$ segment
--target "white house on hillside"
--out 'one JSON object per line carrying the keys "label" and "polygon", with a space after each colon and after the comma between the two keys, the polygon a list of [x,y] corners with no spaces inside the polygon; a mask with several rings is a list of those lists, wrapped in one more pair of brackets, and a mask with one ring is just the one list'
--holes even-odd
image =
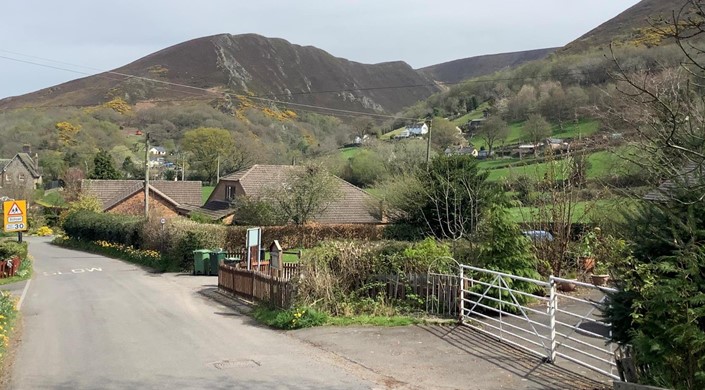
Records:
{"label": "white house on hillside", "polygon": [[411,135],[420,136],[418,135],[423,135],[428,133],[428,125],[425,123],[417,123],[412,125],[406,126],[406,128],[409,132]]}
{"label": "white house on hillside", "polygon": [[149,149],[149,153],[153,155],[157,155],[162,156],[166,155],[167,153],[165,148],[160,146],[154,146]]}

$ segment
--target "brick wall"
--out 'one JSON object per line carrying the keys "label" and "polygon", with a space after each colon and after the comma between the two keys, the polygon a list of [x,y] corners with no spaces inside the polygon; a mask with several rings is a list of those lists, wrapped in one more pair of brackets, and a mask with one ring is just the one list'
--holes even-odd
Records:
{"label": "brick wall", "polygon": [[[111,208],[108,212],[117,214],[134,215],[144,215],[144,191],[139,191]],[[171,204],[158,195],[153,192],[150,192],[150,201],[149,205],[151,214],[153,213],[160,217],[170,218],[178,215],[177,209]]]}

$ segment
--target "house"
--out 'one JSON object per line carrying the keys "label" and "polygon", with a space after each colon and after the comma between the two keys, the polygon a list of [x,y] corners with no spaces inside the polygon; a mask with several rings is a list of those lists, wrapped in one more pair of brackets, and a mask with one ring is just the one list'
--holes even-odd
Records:
{"label": "house", "polygon": [[357,145],[361,145],[369,140],[369,135],[367,134],[362,135],[364,136],[356,136],[353,141],[354,144]]}
{"label": "house", "polygon": [[164,147],[158,146],[154,146],[149,149],[149,154],[160,156],[165,156],[167,153],[166,149]]}
{"label": "house", "polygon": [[34,190],[42,185],[42,173],[39,167],[36,153],[34,160],[30,155],[31,151],[29,146],[25,146],[22,152],[9,159],[0,159],[0,188],[6,189],[11,188],[17,189]]}
{"label": "house", "polygon": [[468,130],[472,132],[478,129],[483,125],[486,120],[485,118],[480,118],[482,119],[473,119],[468,122],[467,125]]}
{"label": "house", "polygon": [[554,138],[548,138],[547,140],[546,138],[544,145],[545,149],[549,149],[555,152],[556,151],[561,152],[568,151],[569,149],[569,144],[562,139]]}
{"label": "house", "polygon": [[[144,215],[144,181],[140,180],[81,180],[81,192],[98,198],[101,202],[104,212],[131,215]],[[158,215],[164,217],[172,217],[178,215],[184,215],[189,212],[183,208],[197,207],[202,204],[201,181],[170,181],[156,180],[149,183],[150,203],[150,209],[155,210]]]}
{"label": "house", "polygon": [[412,136],[419,136],[424,135],[428,133],[428,125],[425,123],[417,123],[415,124],[406,126],[406,130],[408,130],[411,137]]}
{"label": "house", "polygon": [[[287,180],[290,174],[296,170],[304,168],[300,166],[279,165],[256,165],[221,178],[204,206],[191,210],[221,219],[232,216],[234,210],[223,208],[238,196],[248,196],[254,198],[267,197],[269,192],[274,190]],[[336,177],[336,181],[340,194],[321,214],[314,217],[313,221],[325,224],[378,224],[383,222],[379,201],[361,189],[341,179]]]}
{"label": "house", "polygon": [[408,129],[404,129],[398,134],[393,137],[396,139],[400,139],[409,138],[411,135],[410,131]]}
{"label": "house", "polygon": [[490,151],[488,150],[482,149],[477,152],[477,156],[475,156],[479,159],[485,159],[490,157],[494,155],[495,153],[493,150],[490,154]]}
{"label": "house", "polygon": [[449,147],[445,150],[445,154],[448,155],[471,155],[475,157],[478,157],[479,151],[473,147],[471,146],[467,146],[465,147],[461,146],[458,146],[454,147]]}

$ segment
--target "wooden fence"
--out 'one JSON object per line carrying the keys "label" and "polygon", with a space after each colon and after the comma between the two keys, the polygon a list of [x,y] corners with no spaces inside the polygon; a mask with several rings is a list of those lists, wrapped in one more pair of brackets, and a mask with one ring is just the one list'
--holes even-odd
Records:
{"label": "wooden fence", "polygon": [[399,300],[415,299],[419,301],[419,305],[424,305],[427,313],[441,316],[454,317],[459,314],[460,284],[459,285],[459,275],[430,273],[422,274],[401,273],[394,275],[381,275],[376,278],[376,286],[369,290],[370,295],[374,296],[382,292],[390,299]]}
{"label": "wooden fence", "polygon": [[249,300],[255,300],[269,303],[280,308],[286,308],[290,307],[293,296],[293,286],[290,282],[291,276],[298,272],[298,265],[294,264],[288,268],[285,267],[287,277],[279,276],[273,269],[263,273],[262,266],[259,272],[257,269],[249,270],[228,265],[221,265],[219,269],[218,280],[218,285],[219,289]]}
{"label": "wooden fence", "polygon": [[[381,293],[393,300],[403,300],[412,299],[418,302],[419,309],[424,310],[430,314],[448,317],[456,317],[459,313],[460,286],[458,275],[429,273],[423,274],[410,274],[382,275],[378,276],[373,280],[367,292],[373,298]],[[292,278],[300,272],[299,264],[291,264],[283,263],[283,270],[274,270],[270,268],[268,262],[261,262],[258,270],[256,266],[251,270],[229,265],[220,265],[218,283],[220,289],[249,300],[263,301],[282,308],[288,308],[292,302],[293,294],[293,287],[290,282]]]}

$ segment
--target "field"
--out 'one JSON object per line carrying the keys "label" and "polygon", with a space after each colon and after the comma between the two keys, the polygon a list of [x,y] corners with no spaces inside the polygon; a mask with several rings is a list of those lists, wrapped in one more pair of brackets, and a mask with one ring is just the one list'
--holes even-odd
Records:
{"label": "field", "polygon": [[205,203],[208,199],[213,191],[215,187],[213,186],[203,186],[202,189],[202,201],[205,205]]}

